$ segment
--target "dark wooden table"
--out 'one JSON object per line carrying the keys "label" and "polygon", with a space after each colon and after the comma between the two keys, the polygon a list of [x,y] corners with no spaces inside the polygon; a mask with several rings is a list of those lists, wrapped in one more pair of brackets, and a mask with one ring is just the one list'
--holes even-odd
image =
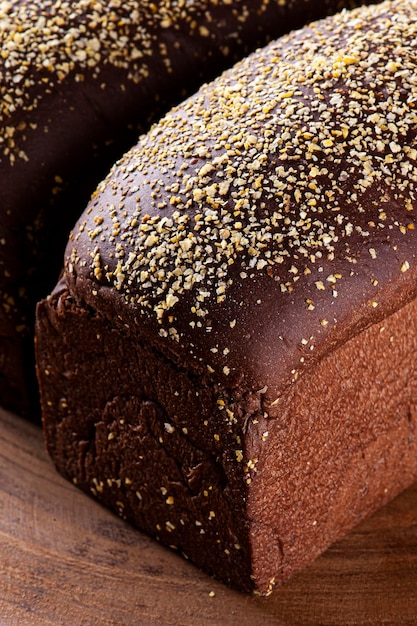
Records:
{"label": "dark wooden table", "polygon": [[7,626],[142,626],[214,626],[294,625],[299,626],[417,625],[417,484],[409,489],[325,553],[306,569],[266,598],[241,595],[214,581],[181,558],[130,527],[65,481],[55,471],[44,450],[40,428],[0,411],[0,626]]}

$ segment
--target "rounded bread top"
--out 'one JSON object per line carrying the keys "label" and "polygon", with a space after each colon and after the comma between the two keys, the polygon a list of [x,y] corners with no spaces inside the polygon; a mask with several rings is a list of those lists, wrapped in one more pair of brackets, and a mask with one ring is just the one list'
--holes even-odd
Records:
{"label": "rounded bread top", "polygon": [[124,325],[141,329],[158,348],[198,371],[205,371],[229,390],[241,385],[267,393],[270,402],[327,352],[404,305],[416,295],[417,275],[415,222],[417,170],[417,6],[416,0],[393,1],[336,15],[287,36],[248,57],[172,111],[154,127],[115,166],[96,192],[73,232],[66,252],[66,279],[73,294]]}

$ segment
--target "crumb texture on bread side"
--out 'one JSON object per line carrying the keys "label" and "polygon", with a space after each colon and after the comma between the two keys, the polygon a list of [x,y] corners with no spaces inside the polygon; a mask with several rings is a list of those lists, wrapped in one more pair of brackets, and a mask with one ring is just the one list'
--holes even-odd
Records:
{"label": "crumb texture on bread side", "polygon": [[[38,307],[38,351],[41,356],[42,372],[46,377],[43,387],[52,419],[45,417],[44,426],[48,450],[60,472],[80,488],[95,497],[122,517],[199,565],[210,574],[215,575],[233,587],[248,591],[252,590],[250,547],[248,537],[249,526],[245,512],[245,486],[242,459],[242,428],[230,409],[219,403],[219,387],[203,372],[193,373],[167,359],[143,338],[139,338],[122,326],[116,328],[101,315],[89,308],[79,306],[65,288],[60,288]],[[239,411],[248,410],[247,419],[256,418],[256,403],[241,399]],[[57,363],[54,358],[64,347],[64,353]],[[228,422],[224,421],[224,409],[229,413]]]}

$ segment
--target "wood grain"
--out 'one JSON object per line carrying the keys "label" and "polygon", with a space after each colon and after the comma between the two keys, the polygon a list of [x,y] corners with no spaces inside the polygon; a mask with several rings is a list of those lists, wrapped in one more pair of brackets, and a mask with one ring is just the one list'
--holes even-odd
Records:
{"label": "wood grain", "polygon": [[0,626],[154,626],[219,626],[293,625],[302,626],[417,625],[417,484],[412,487],[334,546],[307,568],[266,598],[241,595],[212,580],[176,554],[165,549],[146,536],[136,531],[65,481],[56,473],[45,452],[40,428],[0,411]]}

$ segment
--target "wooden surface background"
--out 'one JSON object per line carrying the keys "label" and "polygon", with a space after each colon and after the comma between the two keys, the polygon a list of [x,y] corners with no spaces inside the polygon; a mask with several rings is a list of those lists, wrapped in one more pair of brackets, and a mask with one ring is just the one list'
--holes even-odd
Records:
{"label": "wooden surface background", "polygon": [[56,473],[45,452],[39,427],[0,411],[0,626],[168,626],[248,626],[291,625],[302,626],[417,625],[417,484],[412,487],[338,543],[303,571],[266,598],[241,595],[214,581],[181,558],[130,527],[63,479]]}

